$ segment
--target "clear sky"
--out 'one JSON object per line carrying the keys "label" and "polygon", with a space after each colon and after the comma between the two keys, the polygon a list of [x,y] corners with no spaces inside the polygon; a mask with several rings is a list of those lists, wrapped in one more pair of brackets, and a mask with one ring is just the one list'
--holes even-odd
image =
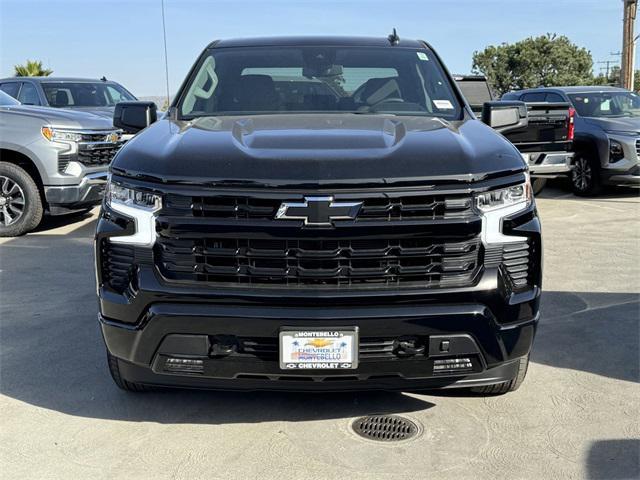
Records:
{"label": "clear sky", "polygon": [[[622,28],[622,0],[239,0],[165,0],[167,26],[170,91],[174,92],[203,48],[213,39],[251,36],[312,34],[385,36],[396,26],[400,37],[423,39],[431,43],[453,73],[469,73],[472,53],[488,45],[514,41],[550,32],[566,35],[574,42],[592,52],[594,62],[620,59],[609,54],[621,50]],[[13,66],[28,59],[40,59],[59,76],[102,77],[117,80],[138,96],[164,95],[165,87],[160,0],[0,0],[0,77],[13,75]],[[596,73],[602,65],[595,64]]]}

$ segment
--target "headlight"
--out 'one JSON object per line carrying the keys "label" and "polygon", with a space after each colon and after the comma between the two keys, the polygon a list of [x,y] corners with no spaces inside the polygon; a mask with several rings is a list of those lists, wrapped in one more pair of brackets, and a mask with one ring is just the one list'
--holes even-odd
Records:
{"label": "headlight", "polygon": [[532,192],[529,180],[521,184],[497,190],[491,191],[476,195],[476,207],[482,213],[488,212],[509,207],[513,205],[520,205],[521,209],[525,209],[531,204],[532,198]]}
{"label": "headlight", "polygon": [[484,244],[509,243],[526,241],[527,237],[508,235],[502,234],[503,219],[508,216],[524,210],[532,204],[532,191],[528,173],[526,181],[520,184],[505,188],[482,193],[475,196],[475,204],[477,211],[482,215],[482,238]]}
{"label": "headlight", "polygon": [[610,139],[609,142],[610,146],[609,153],[609,162],[612,163],[616,162],[624,158],[624,150],[622,144],[616,140]]}
{"label": "headlight", "polygon": [[150,246],[154,244],[156,236],[155,223],[155,214],[162,206],[162,201],[159,195],[149,192],[143,191],[115,183],[109,180],[105,192],[105,202],[111,209],[128,217],[132,218],[135,224],[135,232],[131,235],[110,237],[110,242],[117,243],[132,244]]}
{"label": "headlight", "polygon": [[119,205],[153,211],[155,212],[161,208],[162,204],[160,196],[155,194],[138,190],[109,181],[106,188],[106,200],[108,205],[115,209]]}
{"label": "headlight", "polygon": [[72,130],[68,130],[58,129],[50,127],[42,127],[41,131],[44,137],[48,140],[53,142],[57,141],[72,142],[80,142],[82,139],[82,134],[78,132]]}

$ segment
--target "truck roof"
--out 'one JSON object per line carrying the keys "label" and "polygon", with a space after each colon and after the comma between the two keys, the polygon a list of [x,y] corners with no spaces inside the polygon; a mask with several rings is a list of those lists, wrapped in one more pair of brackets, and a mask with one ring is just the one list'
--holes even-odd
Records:
{"label": "truck roof", "polygon": [[31,76],[29,77],[11,77],[0,79],[0,81],[23,81],[34,80],[40,82],[40,81],[63,82],[72,82],[76,83],[87,82],[97,83],[101,82],[108,83],[115,83],[111,80],[105,80],[88,78],[74,77],[65,77],[43,76]]}
{"label": "truck roof", "polygon": [[390,41],[385,37],[329,36],[287,36],[285,37],[262,37],[230,39],[218,40],[211,43],[208,48],[247,47],[272,46],[346,46],[369,47],[410,48],[425,48],[425,43],[419,40],[405,39],[401,37],[397,45],[391,45]]}
{"label": "truck roof", "polygon": [[597,85],[595,86],[564,86],[542,87],[537,87],[519,90],[515,90],[512,92],[519,93],[523,92],[544,91],[550,91],[554,90],[561,91],[565,93],[582,93],[591,92],[614,91],[629,91],[619,87],[615,87],[603,85]]}

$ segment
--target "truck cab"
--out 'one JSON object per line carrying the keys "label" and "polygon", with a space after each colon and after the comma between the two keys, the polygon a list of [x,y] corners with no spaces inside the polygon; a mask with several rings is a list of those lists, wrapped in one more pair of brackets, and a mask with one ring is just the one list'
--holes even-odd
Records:
{"label": "truck cab", "polygon": [[160,386],[224,389],[320,391],[381,389],[472,388],[488,395],[516,390],[524,380],[539,315],[542,255],[541,230],[526,164],[517,148],[493,129],[524,123],[519,106],[500,105],[485,124],[477,119],[434,50],[424,41],[400,39],[393,35],[388,38],[293,37],[222,40],[208,44],[188,74],[167,114],[154,123],[152,105],[127,103],[116,106],[114,124],[126,131],[140,131],[116,154],[96,232],[96,266],[100,321],[112,379],[121,389],[137,392]]}

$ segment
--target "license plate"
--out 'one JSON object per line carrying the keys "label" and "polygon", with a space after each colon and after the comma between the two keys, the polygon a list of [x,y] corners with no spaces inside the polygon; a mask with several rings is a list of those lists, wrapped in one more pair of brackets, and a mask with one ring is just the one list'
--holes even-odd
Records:
{"label": "license plate", "polygon": [[287,370],[312,369],[356,369],[358,362],[358,327],[334,329],[295,330],[285,327],[279,333],[280,368]]}

